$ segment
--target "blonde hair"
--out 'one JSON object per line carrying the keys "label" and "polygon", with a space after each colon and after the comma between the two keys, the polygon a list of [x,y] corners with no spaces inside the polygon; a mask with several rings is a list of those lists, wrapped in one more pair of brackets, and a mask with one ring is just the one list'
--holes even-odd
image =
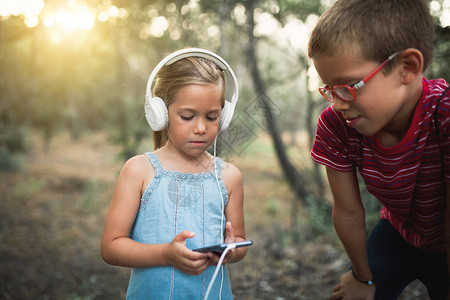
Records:
{"label": "blonde hair", "polygon": [[[219,88],[222,94],[222,109],[225,102],[225,79],[223,70],[220,69],[219,66],[212,61],[204,58],[196,57],[187,57],[189,58],[184,58],[172,64],[164,66],[158,73],[154,88],[153,89],[153,95],[163,99],[167,108],[174,102],[177,94],[182,87],[193,84],[202,85],[206,85],[210,84],[215,85]],[[153,132],[154,150],[158,149],[165,145],[168,140],[168,129]]]}
{"label": "blonde hair", "polygon": [[[322,15],[313,31],[309,42],[308,55],[312,58],[322,54],[331,55],[342,53],[342,51],[356,50],[364,58],[372,61],[381,62],[394,53],[409,48],[416,48],[422,53],[424,60],[423,72],[432,58],[433,47],[434,21],[430,13],[426,1],[422,0],[338,0],[329,10]],[[391,70],[391,65],[387,65],[383,71],[388,74]]]}

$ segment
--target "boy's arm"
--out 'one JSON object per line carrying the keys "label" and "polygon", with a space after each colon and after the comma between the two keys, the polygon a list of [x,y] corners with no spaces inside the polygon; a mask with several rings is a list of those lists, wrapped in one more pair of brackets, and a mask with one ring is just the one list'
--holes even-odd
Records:
{"label": "boy's arm", "polygon": [[[447,248],[447,264],[449,276],[450,279],[450,184],[446,184],[446,203],[445,224],[445,232]],[[450,300],[450,287],[449,290],[447,299]]]}
{"label": "boy's arm", "polygon": [[[351,261],[354,272],[357,277],[362,280],[373,280],[373,276],[369,265],[366,246],[366,241],[367,235],[365,221],[365,211],[363,206],[361,200],[356,171],[346,172],[337,171],[329,167],[326,167],[328,179],[333,196],[334,202],[332,219],[335,229]],[[339,285],[335,287],[334,293],[332,294],[331,299],[336,299],[348,297],[350,295],[354,295],[364,299],[373,299],[375,290],[373,285],[369,286],[356,280],[349,270],[341,279]]]}

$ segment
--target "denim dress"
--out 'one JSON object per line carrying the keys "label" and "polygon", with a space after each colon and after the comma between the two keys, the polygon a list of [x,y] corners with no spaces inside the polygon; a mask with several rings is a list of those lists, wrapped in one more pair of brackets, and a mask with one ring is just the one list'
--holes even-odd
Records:
{"label": "denim dress", "polygon": [[[221,198],[220,192],[214,171],[194,174],[171,171],[163,169],[157,156],[153,153],[146,153],[155,170],[155,175],[142,196],[139,210],[131,232],[131,238],[139,242],[152,244],[169,243],[182,231],[188,230],[196,233],[195,237],[186,240],[186,246],[191,249],[222,243],[225,220],[222,207],[222,197],[223,197],[223,209],[228,201],[227,190],[221,176],[222,159],[216,158],[217,177],[222,194]],[[159,266],[161,267],[138,268],[132,268],[127,294],[127,299],[184,299],[203,300],[216,267],[210,265],[201,275],[191,275],[184,273],[172,266]],[[232,293],[228,273],[226,267],[222,266],[211,289],[208,299],[232,299]]]}

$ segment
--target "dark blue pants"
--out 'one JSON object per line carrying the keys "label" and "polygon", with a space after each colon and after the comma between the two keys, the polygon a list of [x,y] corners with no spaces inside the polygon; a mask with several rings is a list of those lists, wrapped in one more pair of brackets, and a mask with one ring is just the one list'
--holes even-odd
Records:
{"label": "dark blue pants", "polygon": [[449,277],[447,267],[447,260],[446,253],[439,254],[435,254],[423,251],[408,244],[387,220],[381,220],[374,228],[369,236],[367,243],[369,261],[371,269],[373,273],[376,289],[375,300],[392,300],[397,299],[407,285],[416,279],[420,280],[427,288],[429,296],[433,300],[446,300],[449,289]]}

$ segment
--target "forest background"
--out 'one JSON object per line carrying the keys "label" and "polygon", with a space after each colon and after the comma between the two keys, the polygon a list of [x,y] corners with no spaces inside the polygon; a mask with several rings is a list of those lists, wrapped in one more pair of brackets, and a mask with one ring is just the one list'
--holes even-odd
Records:
{"label": "forest background", "polygon": [[[120,167],[129,156],[153,150],[151,130],[146,123],[143,110],[145,88],[149,74],[160,60],[173,51],[187,47],[200,47],[216,52],[226,59],[237,75],[240,87],[240,97],[230,129],[219,137],[219,155],[236,165],[244,174],[246,228],[247,238],[254,241],[243,261],[229,266],[235,299],[326,299],[349,263],[331,225],[331,202],[322,168],[312,163],[309,154],[319,114],[328,105],[317,92],[320,82],[306,53],[309,35],[318,18],[334,1],[330,0],[211,0],[133,0],[0,0],[0,299],[123,299],[130,270],[106,265],[100,258],[100,240],[104,220]],[[428,1],[436,22],[435,54],[426,74],[427,78],[450,78],[450,0]],[[377,220],[380,207],[361,185],[369,231]],[[428,299],[421,282],[415,282],[402,294],[402,299]]]}

